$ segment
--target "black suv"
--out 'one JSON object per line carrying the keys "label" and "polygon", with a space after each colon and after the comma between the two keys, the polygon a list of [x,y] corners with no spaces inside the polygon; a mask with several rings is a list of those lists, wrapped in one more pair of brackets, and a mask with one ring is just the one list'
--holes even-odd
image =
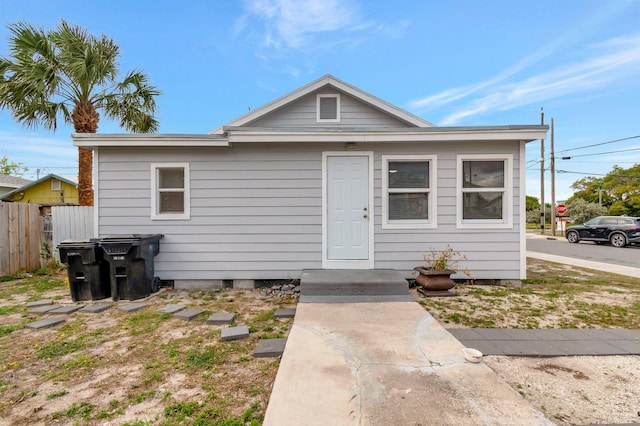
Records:
{"label": "black suv", "polygon": [[636,244],[640,243],[640,218],[623,216],[601,216],[590,220],[582,225],[572,226],[567,229],[565,236],[570,243],[577,243],[582,240],[589,241],[593,241],[597,244],[611,243],[614,247],[624,247],[628,244]]}

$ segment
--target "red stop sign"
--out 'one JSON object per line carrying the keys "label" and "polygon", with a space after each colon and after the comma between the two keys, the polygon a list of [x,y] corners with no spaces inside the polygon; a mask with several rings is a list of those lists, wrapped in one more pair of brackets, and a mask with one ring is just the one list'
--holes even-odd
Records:
{"label": "red stop sign", "polygon": [[565,204],[558,204],[556,207],[556,211],[558,215],[562,216],[566,214],[567,210],[567,208]]}

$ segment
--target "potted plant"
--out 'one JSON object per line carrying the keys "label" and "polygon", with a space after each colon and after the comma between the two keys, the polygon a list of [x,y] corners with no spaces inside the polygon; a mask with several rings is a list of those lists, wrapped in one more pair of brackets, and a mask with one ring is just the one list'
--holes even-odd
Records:
{"label": "potted plant", "polygon": [[[446,249],[439,251],[433,249],[428,253],[424,257],[426,264],[413,268],[416,275],[416,282],[419,286],[418,289],[421,293],[430,292],[446,292],[455,286],[455,282],[451,279],[451,275],[459,271],[459,260],[467,260],[466,256],[453,250],[448,244]],[[471,274],[465,269],[464,274],[471,277]]]}

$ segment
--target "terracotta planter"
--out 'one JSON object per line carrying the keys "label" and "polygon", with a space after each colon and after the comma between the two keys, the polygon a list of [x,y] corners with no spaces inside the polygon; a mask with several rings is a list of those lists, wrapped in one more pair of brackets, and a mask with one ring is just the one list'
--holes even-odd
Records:
{"label": "terracotta planter", "polygon": [[445,270],[437,271],[425,269],[426,268],[417,267],[413,269],[418,272],[416,279],[417,283],[426,290],[431,291],[443,291],[451,289],[455,286],[455,282],[449,277],[456,271],[450,270]]}

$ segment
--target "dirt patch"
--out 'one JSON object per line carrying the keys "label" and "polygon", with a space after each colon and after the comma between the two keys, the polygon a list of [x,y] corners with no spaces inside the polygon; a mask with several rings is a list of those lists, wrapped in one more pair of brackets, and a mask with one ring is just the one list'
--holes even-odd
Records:
{"label": "dirt patch", "polygon": [[540,409],[551,419],[559,424],[617,424],[640,423],[640,356],[579,357],[563,357],[542,359],[490,356],[484,358],[484,362],[531,403]]}
{"label": "dirt patch", "polygon": [[[44,286],[37,277],[0,284],[0,291],[5,297],[15,290],[17,296],[0,299],[0,425],[31,424],[114,424],[142,422],[153,424],[215,424],[226,421],[237,425],[262,420],[279,362],[278,358],[253,358],[253,350],[261,338],[286,337],[293,320],[272,318],[275,309],[295,306],[295,299],[263,297],[260,290],[163,291],[144,301],[146,308],[134,313],[125,313],[113,308],[97,314],[74,313],[65,317],[65,324],[52,329],[32,330],[24,328],[24,324],[45,317],[27,313],[26,304],[30,300],[55,299],[57,304],[72,304],[62,276],[57,276],[58,284]],[[206,319],[213,312],[236,312],[236,325],[248,325],[251,332],[250,338],[242,341],[219,342],[221,325],[206,325]],[[206,311],[193,321],[182,321],[157,311],[162,307],[175,302]]]}

